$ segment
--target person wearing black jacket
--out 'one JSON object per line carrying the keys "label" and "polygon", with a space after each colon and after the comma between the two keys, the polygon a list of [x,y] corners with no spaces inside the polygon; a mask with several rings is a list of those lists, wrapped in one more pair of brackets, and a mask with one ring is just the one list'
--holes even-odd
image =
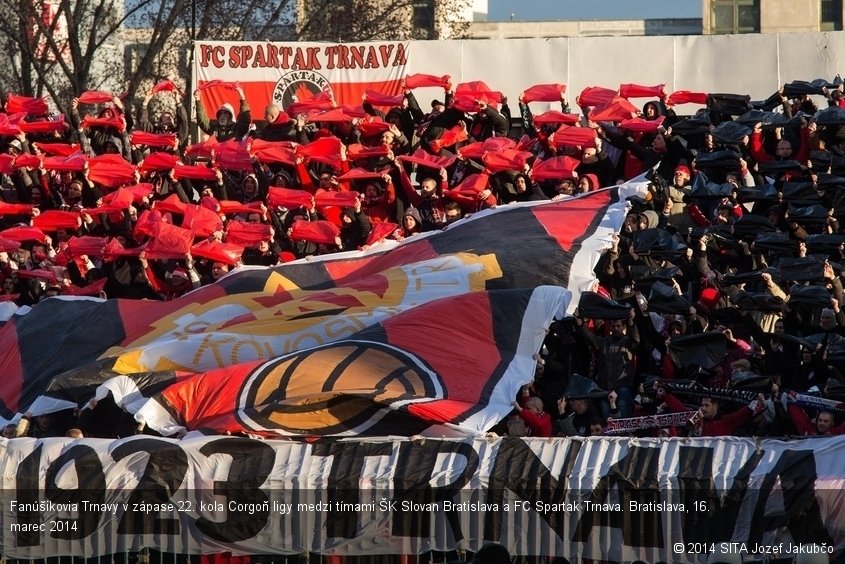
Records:
{"label": "person wearing black jacket", "polygon": [[258,134],[259,139],[270,142],[285,141],[297,142],[303,144],[308,144],[308,139],[305,130],[304,118],[300,117],[295,120],[276,105],[272,104],[265,108],[264,118],[267,123]]}
{"label": "person wearing black jacket", "polygon": [[357,198],[355,207],[345,207],[341,213],[341,230],[340,239],[341,241],[340,250],[355,250],[364,245],[371,230],[371,224],[367,215],[363,212],[360,198]]}
{"label": "person wearing black jacket", "polygon": [[651,169],[657,166],[657,173],[667,181],[671,178],[678,164],[682,161],[690,162],[694,160],[694,156],[688,149],[686,141],[682,137],[671,134],[672,128],[665,129],[661,126],[649,145],[636,143],[632,138],[603,129],[605,140],[620,149],[627,150],[635,157],[643,163],[643,171]]}
{"label": "person wearing black jacket", "polygon": [[143,131],[159,134],[174,133],[177,135],[178,143],[180,148],[184,148],[187,144],[189,133],[189,122],[185,106],[183,105],[178,92],[174,91],[173,93],[175,101],[176,115],[175,120],[170,111],[163,111],[155,122],[151,122],[149,118],[148,104],[152,98],[152,94],[148,94],[142,102],[138,114],[139,129]]}
{"label": "person wearing black jacket", "polygon": [[510,127],[509,120],[501,113],[494,108],[488,105],[486,101],[480,99],[475,101],[479,109],[469,129],[469,133],[472,138],[478,141],[482,141],[494,136],[499,137],[507,137]]}

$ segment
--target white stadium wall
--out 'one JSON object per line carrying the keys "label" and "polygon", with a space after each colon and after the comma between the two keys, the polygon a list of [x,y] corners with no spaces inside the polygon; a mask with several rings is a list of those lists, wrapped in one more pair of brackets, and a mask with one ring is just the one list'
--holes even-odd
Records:
{"label": "white stadium wall", "polygon": [[[522,39],[405,42],[401,44],[407,55],[404,65],[395,59],[380,69],[328,69],[325,58],[319,72],[331,82],[377,83],[384,90],[398,88],[398,79],[407,74],[420,73],[452,76],[453,84],[480,79],[511,98],[512,104],[525,88],[537,83],[558,82],[567,84],[567,96],[571,103],[584,86],[618,87],[619,83],[666,84],[666,91],[683,90],[750,94],[753,99],[764,99],[787,81],[830,78],[843,71],[841,60],[845,51],[845,32],[816,33],[683,36]],[[202,65],[201,50],[210,46],[223,47],[226,53],[233,47],[269,45],[260,43],[197,42],[195,84],[217,79],[265,86],[256,90],[247,88],[247,96],[255,107],[268,101],[276,81],[293,68],[274,68],[258,63],[233,69],[227,54],[222,66]],[[317,48],[322,52],[335,46],[329,43],[272,43],[274,47],[298,49]],[[438,89],[428,88],[415,92],[422,106],[443,95]],[[348,45],[391,45],[398,49],[399,42]],[[355,104],[361,100],[341,100],[342,104]],[[220,101],[209,95],[205,103]]]}

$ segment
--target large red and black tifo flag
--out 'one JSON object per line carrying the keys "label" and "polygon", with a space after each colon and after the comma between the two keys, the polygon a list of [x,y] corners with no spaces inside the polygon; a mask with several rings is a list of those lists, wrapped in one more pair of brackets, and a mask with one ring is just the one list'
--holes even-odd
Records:
{"label": "large red and black tifo flag", "polygon": [[445,428],[476,433],[489,429],[509,413],[520,386],[533,380],[534,354],[542,344],[547,326],[566,309],[571,293],[561,287],[543,286],[534,289],[496,290],[445,298],[414,308],[364,330],[347,339],[262,362],[252,362],[198,374],[170,385],[142,407],[137,415],[153,429],[169,435],[186,429],[273,435],[337,436],[350,435],[411,435],[421,433],[434,426],[441,435]]}
{"label": "large red and black tifo flag", "polygon": [[[250,361],[263,361],[348,338],[361,330],[435,300],[481,291],[559,286],[572,291],[571,309],[594,281],[593,268],[624,220],[627,198],[644,190],[641,185],[624,185],[557,202],[508,206],[482,212],[445,229],[405,240],[378,245],[365,252],[343,253],[271,268],[246,268],[171,302],[151,302],[65,298],[45,300],[26,313],[15,315],[0,328],[0,416],[7,419],[24,411],[46,413],[84,404],[100,385],[118,375],[137,375],[123,380],[125,391],[122,406],[138,405],[179,378]],[[442,341],[447,349],[461,347],[460,342]]]}

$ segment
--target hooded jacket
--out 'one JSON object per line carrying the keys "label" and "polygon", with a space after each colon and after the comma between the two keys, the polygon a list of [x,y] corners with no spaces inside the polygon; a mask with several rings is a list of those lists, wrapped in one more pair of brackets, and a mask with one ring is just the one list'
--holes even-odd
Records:
{"label": "hooded jacket", "polygon": [[581,176],[588,179],[589,185],[589,191],[593,191],[599,189],[601,186],[599,179],[597,175],[593,173],[587,173]]}
{"label": "hooded jacket", "polygon": [[[341,215],[341,232],[340,236],[343,250],[353,250],[357,249],[365,244],[371,229],[371,224],[369,218],[363,210],[357,212],[351,207],[347,207],[342,210]],[[342,219],[346,216],[351,222],[347,223]]]}
{"label": "hooded jacket", "polygon": [[228,111],[232,116],[232,121],[228,125],[223,126],[217,121],[212,122],[209,118],[201,101],[197,100],[196,105],[197,124],[203,132],[209,135],[214,135],[218,142],[222,142],[234,138],[241,139],[247,134],[251,120],[250,107],[245,99],[240,101],[240,111],[235,120],[235,114],[234,109],[229,103],[222,104],[215,115],[219,115],[221,111]]}
{"label": "hooded jacket", "polygon": [[[407,237],[411,235],[422,231],[422,219],[419,210],[413,207],[408,207],[405,212],[400,223],[400,227],[396,232],[403,237]],[[405,228],[404,218],[408,216],[413,217],[416,222],[416,226],[410,231]]]}

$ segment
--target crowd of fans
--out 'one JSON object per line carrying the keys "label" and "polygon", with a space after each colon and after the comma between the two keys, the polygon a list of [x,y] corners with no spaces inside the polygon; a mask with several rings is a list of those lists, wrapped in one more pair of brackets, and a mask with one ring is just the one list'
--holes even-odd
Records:
{"label": "crowd of fans", "polygon": [[[132,114],[119,98],[103,92],[82,92],[67,116],[49,116],[42,100],[10,96],[0,122],[5,155],[0,155],[0,299],[27,306],[54,295],[96,295],[109,298],[170,299],[218,279],[239,264],[272,266],[293,259],[366,247],[386,238],[401,239],[445,227],[481,209],[525,201],[562,199],[649,173],[649,195],[634,199],[623,229],[596,269],[600,284],[583,298],[576,317],[554,323],[541,353],[534,384],[523,389],[512,415],[495,430],[515,435],[597,435],[616,432],[614,420],[638,417],[627,432],[642,435],[826,435],[843,433],[845,382],[839,368],[845,357],[842,269],[845,235],[840,234],[845,172],[845,104],[842,81],[791,82],[760,103],[742,95],[677,92],[667,96],[662,87],[586,88],[576,99],[582,115],[570,113],[561,85],[536,85],[519,94],[518,115],[512,115],[506,97],[477,82],[457,86],[443,79],[443,99],[422,110],[413,89],[433,85],[418,77],[394,97],[368,92],[360,106],[337,106],[325,92],[286,109],[270,104],[259,122],[238,84],[239,109],[224,103],[210,120],[198,91],[195,95],[197,125],[209,138],[188,146],[188,119],[183,97],[169,80],[157,85]],[[30,426],[30,435],[63,434],[78,422],[48,419]],[[643,416],[693,411],[686,424],[659,425]],[[148,110],[152,97],[173,97],[176,109],[151,119]],[[530,104],[554,100],[562,108],[534,116]],[[676,108],[690,100],[704,106],[692,116],[679,115]],[[628,98],[650,98],[640,111]]]}

